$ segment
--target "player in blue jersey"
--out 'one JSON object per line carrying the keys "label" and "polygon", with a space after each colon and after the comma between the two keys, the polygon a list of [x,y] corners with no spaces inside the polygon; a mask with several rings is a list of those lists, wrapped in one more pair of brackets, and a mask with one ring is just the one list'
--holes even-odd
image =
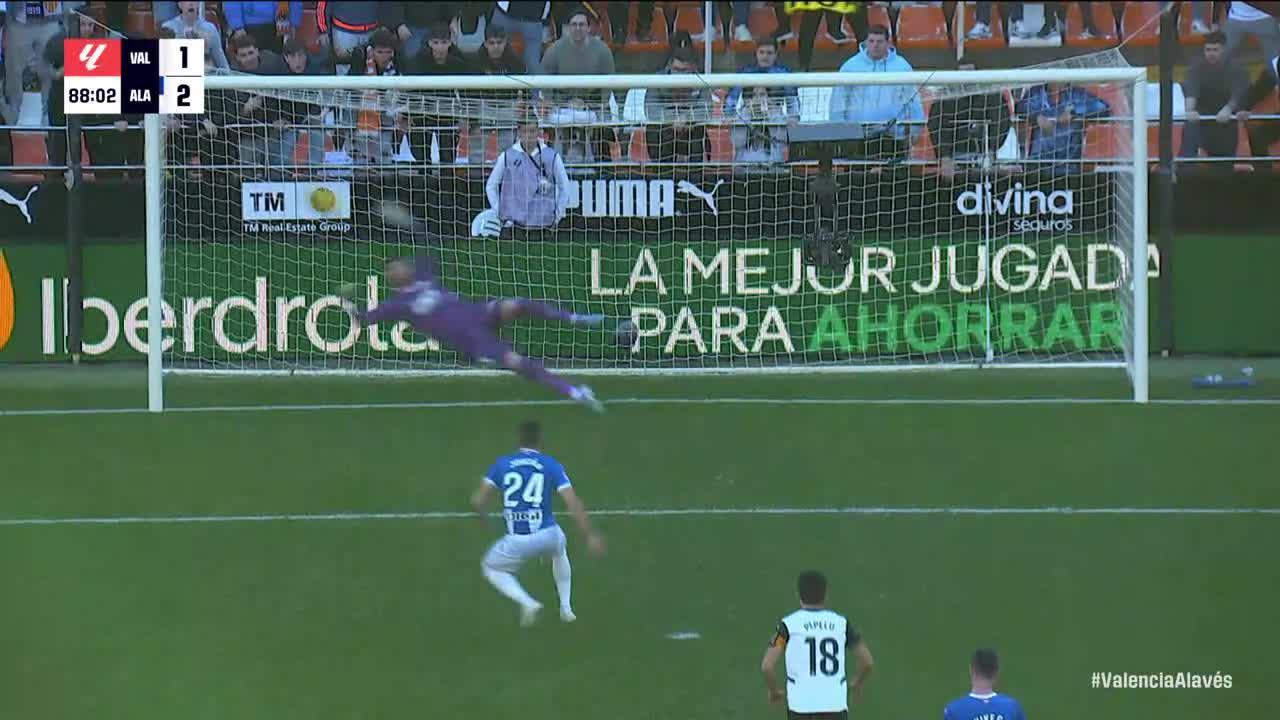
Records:
{"label": "player in blue jersey", "polygon": [[472,504],[478,512],[483,512],[491,493],[496,490],[501,494],[506,534],[492,545],[482,560],[482,574],[499,592],[516,602],[521,608],[520,619],[523,626],[531,625],[543,606],[523,589],[515,575],[523,563],[535,557],[551,557],[553,574],[560,602],[561,621],[571,622],[576,619],[571,602],[571,568],[566,549],[566,538],[553,513],[553,496],[559,493],[587,540],[589,551],[594,555],[602,555],[605,549],[603,537],[592,527],[584,506],[571,485],[564,468],[556,459],[540,451],[541,431],[539,423],[524,422],[519,429],[520,447],[517,452],[499,458],[484,477],[472,497]]}
{"label": "player in blue jersey", "polygon": [[1009,696],[995,692],[994,688],[999,670],[998,656],[995,650],[986,648],[975,651],[970,664],[971,690],[969,694],[949,703],[944,710],[944,720],[1025,720],[1025,715],[1018,701]]}

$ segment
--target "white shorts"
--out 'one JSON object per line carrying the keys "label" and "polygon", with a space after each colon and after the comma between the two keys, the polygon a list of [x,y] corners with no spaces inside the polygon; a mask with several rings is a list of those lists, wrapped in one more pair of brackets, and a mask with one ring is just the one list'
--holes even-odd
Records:
{"label": "white shorts", "polygon": [[524,562],[536,557],[553,557],[565,552],[567,541],[563,530],[557,525],[525,535],[510,534],[496,541],[484,555],[483,566],[502,572],[516,572]]}

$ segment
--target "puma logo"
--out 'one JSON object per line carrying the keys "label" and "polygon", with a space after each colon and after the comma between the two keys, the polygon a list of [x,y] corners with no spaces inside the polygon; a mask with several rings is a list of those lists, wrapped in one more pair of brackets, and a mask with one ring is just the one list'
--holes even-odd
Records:
{"label": "puma logo", "polygon": [[698,186],[686,180],[681,180],[677,185],[677,192],[687,194],[702,199],[707,205],[713,215],[718,217],[718,208],[716,203],[715,194],[721,185],[726,181],[719,179],[709,192],[701,190]]}
{"label": "puma logo", "polygon": [[39,185],[30,187],[24,199],[20,200],[6,190],[0,187],[0,202],[17,207],[29,224],[33,224],[33,219],[29,209],[28,204],[32,196],[39,190]]}

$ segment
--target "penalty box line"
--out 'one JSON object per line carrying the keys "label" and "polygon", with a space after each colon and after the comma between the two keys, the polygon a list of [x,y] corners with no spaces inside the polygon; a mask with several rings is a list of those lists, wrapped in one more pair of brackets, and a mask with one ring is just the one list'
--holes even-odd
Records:
{"label": "penalty box line", "polygon": [[[1280,516],[1280,508],[1186,507],[1182,508],[1104,507],[988,507],[869,507],[787,508],[783,507],[725,508],[605,509],[591,511],[593,515],[624,517],[790,516],[1086,516],[1216,516],[1249,515]],[[475,512],[424,511],[375,513],[370,512],[224,515],[0,518],[0,527],[46,526],[231,524],[239,523],[294,522],[356,522],[473,519],[481,516]],[[491,514],[495,519],[502,516]]]}

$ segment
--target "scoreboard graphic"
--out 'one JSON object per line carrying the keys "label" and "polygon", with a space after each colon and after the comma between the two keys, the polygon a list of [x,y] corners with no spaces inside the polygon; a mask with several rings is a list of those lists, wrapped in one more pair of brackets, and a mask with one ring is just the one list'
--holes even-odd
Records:
{"label": "scoreboard graphic", "polygon": [[66,114],[120,115],[125,114],[199,114],[204,112],[204,39],[65,39],[64,44],[65,61],[64,102]]}

